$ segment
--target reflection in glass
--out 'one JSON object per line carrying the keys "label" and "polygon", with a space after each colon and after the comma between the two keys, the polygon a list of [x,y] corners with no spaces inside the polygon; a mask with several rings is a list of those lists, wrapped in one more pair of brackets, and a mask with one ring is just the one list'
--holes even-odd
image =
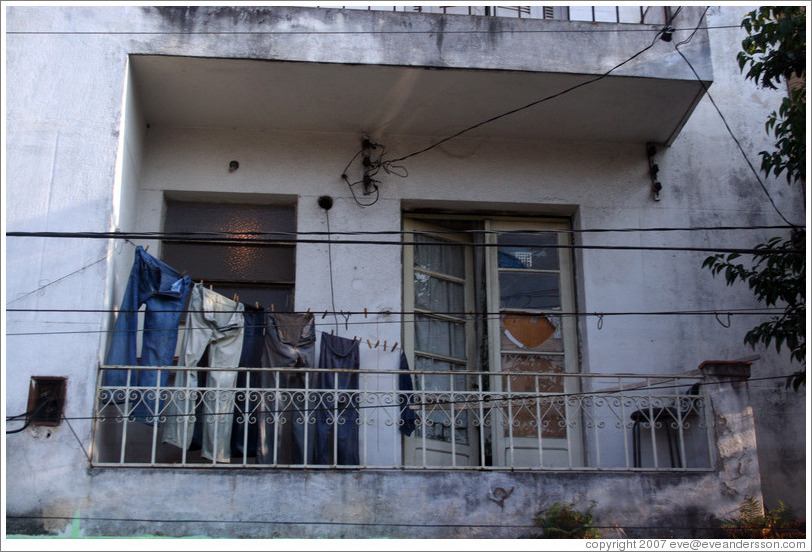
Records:
{"label": "reflection in glass", "polygon": [[536,270],[559,270],[558,250],[554,247],[557,243],[557,236],[553,234],[517,234],[500,234],[498,238],[498,262],[499,268],[529,269]]}
{"label": "reflection in glass", "polygon": [[414,241],[427,244],[447,244],[446,246],[430,245],[414,245],[414,263],[416,267],[460,278],[465,278],[465,262],[464,247],[459,247],[457,243],[439,239],[429,236],[419,234],[414,236]]}
{"label": "reflection in glass", "polygon": [[426,316],[415,316],[415,348],[419,351],[429,352],[444,356],[457,358],[464,362],[466,356],[465,345],[465,328],[462,322],[457,323]]}
{"label": "reflection in glass", "polygon": [[499,276],[500,296],[500,307],[505,308],[513,308],[559,310],[561,306],[560,289],[560,278],[558,274],[534,273],[501,272]]}
{"label": "reflection in glass", "polygon": [[[454,391],[462,391],[466,389],[466,376],[461,373],[456,375],[446,374],[428,374],[416,376],[416,389],[429,392],[421,396],[425,405],[426,427],[426,438],[447,442],[451,443],[451,414],[452,408],[449,404],[455,397],[448,393],[452,388],[452,377]],[[456,403],[454,407],[455,423],[455,440],[458,445],[468,445],[468,414],[465,410],[466,403]],[[416,370],[449,371],[464,370],[464,364],[450,363],[415,355]],[[416,413],[419,418],[423,409],[417,409]],[[416,436],[421,436],[419,423]],[[429,393],[436,390],[436,395]]]}
{"label": "reflection in glass", "polygon": [[437,312],[464,312],[464,285],[444,280],[416,271],[414,275],[415,297],[415,303],[416,307]]}

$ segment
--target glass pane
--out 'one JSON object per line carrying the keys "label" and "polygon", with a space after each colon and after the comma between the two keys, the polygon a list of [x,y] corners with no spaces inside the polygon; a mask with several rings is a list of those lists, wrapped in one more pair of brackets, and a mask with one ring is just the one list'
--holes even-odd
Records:
{"label": "glass pane", "polygon": [[166,205],[165,232],[194,232],[198,231],[247,233],[252,232],[294,232],[296,228],[295,210],[293,206],[187,202],[169,200]]}
{"label": "glass pane", "polygon": [[464,285],[436,278],[423,273],[415,272],[414,276],[415,296],[415,304],[418,308],[445,313],[458,313],[464,311]]}
{"label": "glass pane", "polygon": [[419,351],[456,358],[464,361],[466,357],[465,327],[463,323],[456,323],[425,316],[416,316],[415,323],[415,348]]}
{"label": "glass pane", "polygon": [[617,12],[615,6],[610,6],[600,5],[595,7],[594,5],[595,21],[600,22],[617,22]]}
{"label": "glass pane", "polygon": [[503,351],[519,350],[536,351],[545,351],[564,352],[564,345],[562,331],[562,317],[551,316],[510,314],[501,316],[500,327],[500,346]]}
{"label": "glass pane", "polygon": [[[416,375],[417,382],[416,389],[429,392],[435,391],[439,394],[427,393],[421,396],[421,400],[425,403],[426,431],[427,438],[451,443],[452,420],[451,422],[452,409],[449,402],[459,398],[448,393],[451,389],[452,377],[455,391],[466,391],[466,376],[461,373],[457,375],[446,374],[428,375]],[[454,405],[454,427],[456,443],[460,445],[468,445],[468,413],[464,410],[466,403],[459,402]],[[464,365],[444,362],[415,355],[416,370],[459,371],[464,369]],[[419,418],[422,414],[423,410],[419,408],[416,412]],[[417,436],[421,436],[418,428]]]}
{"label": "glass pane", "polygon": [[627,23],[641,23],[641,6],[618,6],[619,13],[620,17],[620,22]]}
{"label": "glass pane", "polygon": [[165,242],[162,254],[163,261],[180,271],[186,270],[192,280],[227,280],[236,281],[240,280],[270,282],[293,282],[295,278],[295,248],[291,246],[229,246],[213,244]]}
{"label": "glass pane", "polygon": [[553,234],[501,234],[498,238],[498,262],[499,268],[510,268],[544,270],[559,270],[558,248],[551,247],[557,245],[557,236]]}
{"label": "glass pane", "polygon": [[502,272],[499,276],[500,296],[500,307],[505,308],[542,309],[560,310],[561,306],[559,274],[553,274]]}
{"label": "glass pane", "polygon": [[544,397],[544,393],[562,393],[564,389],[564,378],[555,374],[564,372],[563,358],[510,354],[502,355],[502,370],[506,372],[553,373],[549,375],[502,375],[504,393],[509,389],[514,400],[511,406],[511,412],[513,416],[513,437],[537,437],[540,423],[543,437],[566,438],[565,413],[565,402],[563,397]]}
{"label": "glass pane", "polygon": [[569,7],[569,16],[570,20],[577,21],[593,21],[592,6],[579,6],[573,5]]}
{"label": "glass pane", "polygon": [[[452,387],[452,377],[455,391],[466,391],[466,376],[464,373],[454,374],[428,374],[424,375],[420,374],[415,375],[417,389],[429,391],[450,391]],[[420,356],[421,355],[415,354],[415,370],[422,371],[451,371],[464,372],[465,366],[461,364],[451,363]],[[425,389],[421,386],[425,385]]]}
{"label": "glass pane", "polygon": [[413,241],[426,244],[448,244],[444,245],[414,245],[414,262],[416,267],[460,278],[465,278],[465,262],[464,247],[460,244],[443,240],[430,236],[415,234]]}
{"label": "glass pane", "polygon": [[[164,241],[161,260],[181,271],[185,270],[193,280],[276,282],[293,282],[295,277],[295,249],[293,245],[271,246],[259,245],[253,246],[188,242]],[[169,233],[218,232],[230,233],[239,238],[250,239],[257,233],[280,232],[294,232],[296,228],[295,208],[288,205],[266,205],[188,202],[167,200],[164,230]],[[269,236],[275,239],[292,240],[293,236]]]}

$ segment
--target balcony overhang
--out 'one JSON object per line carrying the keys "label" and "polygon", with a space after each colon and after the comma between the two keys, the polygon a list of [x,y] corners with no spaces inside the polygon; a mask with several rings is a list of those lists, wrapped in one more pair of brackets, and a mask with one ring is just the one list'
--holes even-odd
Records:
{"label": "balcony overhang", "polygon": [[371,136],[402,135],[444,137],[506,112],[555,95],[559,95],[475,129],[469,134],[480,138],[671,143],[703,93],[701,82],[673,79],[610,75],[597,80],[595,75],[544,72],[438,68],[163,56],[132,56],[132,64],[145,118],[152,125],[261,129],[313,132],[367,134]]}
{"label": "balcony overhang", "polygon": [[[697,6],[678,10],[672,42],[658,39],[662,26],[450,15],[290,7],[252,8],[143,8],[159,30],[186,33],[184,42],[152,42],[131,59],[145,115],[150,124],[251,128],[361,134],[379,137],[389,134],[444,137],[501,114],[551,96],[558,96],[475,129],[470,135],[485,138],[672,143],[705,90],[693,71],[709,86],[712,76],[707,30],[695,29],[704,12]],[[688,66],[674,47],[676,43],[694,68]]]}

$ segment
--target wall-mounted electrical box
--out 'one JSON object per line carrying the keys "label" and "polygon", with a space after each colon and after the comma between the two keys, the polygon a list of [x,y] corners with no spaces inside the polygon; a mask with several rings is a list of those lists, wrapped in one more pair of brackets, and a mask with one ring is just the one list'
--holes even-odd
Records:
{"label": "wall-mounted electrical box", "polygon": [[51,426],[60,426],[66,395],[66,389],[67,377],[31,377],[27,410],[28,414],[27,421],[30,425]]}

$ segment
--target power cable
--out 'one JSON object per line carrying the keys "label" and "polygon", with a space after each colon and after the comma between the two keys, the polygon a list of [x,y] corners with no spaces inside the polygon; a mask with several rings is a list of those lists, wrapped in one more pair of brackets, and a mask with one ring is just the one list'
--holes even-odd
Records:
{"label": "power cable", "polygon": [[70,273],[37,288],[29,292],[24,293],[16,298],[8,302],[7,304],[11,304],[24,299],[48,287],[68,278],[110,258],[119,251],[125,242],[135,246],[131,241],[125,239],[125,241],[121,244],[120,244],[109,253],[103,257]]}
{"label": "power cable", "polygon": [[[444,524],[434,523],[430,524],[414,523],[339,521],[285,520],[203,519],[204,518],[184,519],[135,518],[133,517],[121,518],[90,516],[82,516],[81,521],[108,522],[164,523],[173,524],[177,523],[218,524],[269,525],[338,526],[373,527],[436,528],[490,528],[541,529],[539,525],[511,524],[482,524],[478,523]],[[716,531],[720,530],[720,526],[675,525],[671,526],[663,525],[609,525],[589,524],[594,528],[614,530],[657,530],[680,531],[701,530]],[[74,520],[76,516],[62,516],[6,515],[7,519],[24,520]],[[654,537],[646,537],[647,541],[680,540],[673,537],[662,538]],[[746,527],[756,529],[763,526],[759,524],[748,524]],[[717,548],[735,548],[732,546],[724,547],[720,546]],[[365,468],[366,471],[376,471],[373,469]],[[799,544],[803,544],[803,539],[799,539]],[[786,550],[792,547],[781,546]]]}
{"label": "power cable", "polygon": [[[290,245],[299,243],[318,244],[355,245],[372,245],[403,246],[415,245],[431,247],[480,247],[487,248],[511,246],[529,248],[611,250],[620,251],[674,251],[693,252],[755,254],[764,253],[764,249],[754,248],[658,246],[630,245],[595,245],[548,243],[486,243],[436,242],[373,240],[292,239],[288,240],[237,237],[226,235],[216,238],[189,234],[163,233],[163,240],[230,244],[246,246]],[[104,232],[18,232],[5,232],[10,237],[108,239],[157,239],[158,233]],[[778,249],[770,251],[770,254],[805,254],[803,249]]]}
{"label": "power cable", "polygon": [[431,150],[446,142],[475,129],[500,119],[564,95],[584,86],[588,85],[603,79],[617,69],[630,62],[650,49],[655,45],[663,32],[663,28],[656,33],[653,41],[647,46],[602,74],[598,76],[570,87],[564,90],[559,92],[534,101],[522,106],[497,115],[468,127],[436,142],[424,148],[401,157],[389,160],[383,163],[390,164],[403,161]]}
{"label": "power cable", "polygon": [[[331,305],[333,312],[334,321],[336,326],[336,331],[338,331],[338,318],[336,313],[335,304],[334,278],[333,263],[331,243],[328,243],[328,263],[329,267],[330,289]],[[330,232],[329,209],[325,209],[325,214],[327,227],[327,231]]]}
{"label": "power cable", "polygon": [[6,422],[22,418],[26,418],[24,425],[20,428],[13,430],[6,430],[6,435],[19,433],[25,430],[39,413],[42,410],[46,407],[57,401],[57,399],[51,397],[43,400],[36,408],[21,414],[13,416],[6,416]]}
{"label": "power cable", "polygon": [[[226,523],[252,525],[303,525],[307,526],[318,525],[341,526],[376,527],[442,528],[493,528],[542,529],[537,525],[511,524],[481,524],[477,523],[445,524],[434,523],[430,524],[414,523],[372,522],[345,522],[332,520],[328,521],[302,520],[263,520],[209,519],[197,518],[193,519],[119,518],[91,516],[81,516],[82,521],[117,522],[158,523],[180,523],[221,524]],[[691,530],[719,530],[720,526],[648,525],[606,525],[590,524],[590,527],[605,529],[641,530],[645,529],[676,530],[686,531]],[[76,516],[61,516],[7,515],[7,519],[34,520],[73,520]],[[651,537],[646,540],[659,541],[667,540],[664,538]],[[754,529],[762,526],[757,524],[747,524]],[[366,472],[375,470],[365,468]]]}
{"label": "power cable", "polygon": [[[490,397],[505,392],[483,391],[455,391],[455,393],[470,395],[475,394],[489,395],[481,398],[440,399],[421,402],[412,400],[372,405],[351,405],[349,398],[345,407],[297,407],[240,413],[244,415],[261,413],[271,415],[302,413],[333,412],[337,408],[341,413],[348,409],[359,410],[391,409],[403,406],[436,407],[466,404],[486,404],[490,408],[506,403],[529,400],[561,401],[575,397],[602,397],[634,392],[639,393],[683,389],[688,383],[644,385],[622,389],[570,392],[529,393],[504,397]],[[173,414],[159,413],[143,414],[142,417],[156,419],[219,416],[228,416],[235,412],[197,412]],[[747,383],[759,381],[784,380],[791,376],[782,375],[732,379],[718,382],[694,381],[699,387],[726,383]],[[113,398],[119,395],[124,396],[128,393],[150,394],[155,392],[155,388],[117,387],[110,388],[102,386],[99,390]],[[700,380],[701,376],[634,374],[622,374],[633,379],[684,380]],[[313,389],[308,392],[315,397],[306,402],[316,402],[316,397],[323,395],[349,396],[361,391],[352,389],[326,390]],[[123,415],[80,416],[62,417],[67,420],[132,420],[135,414]],[[441,397],[450,393],[450,390],[393,390],[392,393],[407,395],[431,394]],[[539,374],[528,375],[520,372],[493,372],[486,374],[475,374],[484,377],[535,377]],[[416,374],[411,370],[410,375],[441,376],[471,376],[463,372],[441,372]],[[274,388],[272,392],[302,394],[302,389]],[[260,388],[235,389],[235,394],[260,392]],[[113,368],[117,370],[150,370],[158,367],[138,366],[130,368]],[[617,378],[616,374],[590,374],[596,378],[609,379]],[[167,387],[160,388],[160,392],[184,391],[184,388]],[[364,373],[363,371],[338,369],[332,371]],[[576,378],[585,374],[569,373],[564,375]],[[276,369],[259,369],[252,372],[271,372]],[[693,395],[667,395],[667,397],[689,397]],[[302,368],[303,371],[316,372],[315,368]],[[550,373],[549,376],[562,377],[562,373]],[[213,389],[201,387],[201,394]],[[203,367],[212,372],[219,369]],[[398,376],[398,371],[392,371],[392,376]],[[201,367],[188,367],[189,371]],[[645,398],[645,394],[634,396]],[[171,367],[176,370],[184,367]]]}
{"label": "power cable", "polygon": [[[601,326],[604,316],[715,316],[719,321],[719,316],[771,316],[784,313],[783,308],[766,308],[740,309],[722,309],[701,311],[648,311],[614,312],[558,312],[536,313],[535,316],[566,317],[597,317]],[[334,317],[340,314],[347,318],[353,315],[370,314],[411,316],[415,317],[424,316],[430,317],[434,314],[454,315],[468,319],[474,318],[482,320],[500,319],[509,315],[532,316],[526,313],[502,312],[498,313],[472,312],[434,312],[428,313],[416,311],[409,312],[371,311],[364,313],[360,311],[331,311]],[[176,328],[140,328],[133,330],[74,330],[18,332],[6,333],[5,336],[77,335],[131,333],[174,330]],[[55,312],[76,314],[90,312],[141,312],[139,311],[117,311],[110,309],[8,309],[8,312]],[[417,319],[407,320],[350,321],[347,319],[344,326],[420,323]],[[183,310],[184,313],[192,312],[213,314],[220,313],[229,313],[233,311],[195,311]],[[278,311],[278,314],[305,314],[297,311]],[[66,324],[75,322],[48,321],[47,324]],[[157,310],[151,313],[180,311]],[[190,327],[185,330],[207,329]],[[722,326],[729,327],[729,323]]]}
{"label": "power cable", "polygon": [[[656,227],[585,228],[571,228],[567,229],[553,228],[535,228],[496,230],[474,229],[432,230],[326,231],[207,231],[167,232],[157,231],[127,232],[115,231],[116,237],[120,234],[133,236],[143,239],[170,239],[182,240],[186,237],[210,236],[268,237],[325,236],[392,235],[413,235],[426,236],[450,234],[486,235],[491,234],[503,235],[524,234],[576,234],[599,233],[637,233],[660,232],[723,231],[792,229],[797,227],[791,225],[726,225],[720,226]],[[30,232],[16,232],[12,231],[5,234],[11,237],[19,236],[29,237]],[[75,232],[82,237],[89,233],[93,238],[99,232]],[[403,215],[408,217],[409,213]]]}
{"label": "power cable", "polygon": [[[701,78],[691,63],[679,48],[679,46],[686,44],[692,39],[696,30],[685,40],[674,44],[675,50],[685,62],[691,70],[695,77],[702,87],[704,91],[723,123],[728,133],[736,145],[749,168],[756,178],[759,185],[768,199],[773,208],[783,221],[795,228],[802,226],[790,222],[783,214],[776,204],[757,171],[749,159],[740,142],[731,128],[726,118],[722,112],[711,94],[707,85]],[[706,7],[700,19],[704,18],[709,8]]]}
{"label": "power cable", "polygon": [[[418,30],[402,30],[318,31],[163,31],[6,31],[6,35],[22,35],[85,36],[108,35],[112,36],[131,35],[137,36],[148,35],[223,35],[227,36],[254,35],[289,36],[306,35],[420,35],[424,34],[435,35],[506,34],[514,35],[531,34],[593,34],[610,33],[614,34],[623,33],[662,33],[662,28],[631,28],[625,27],[609,29],[594,28],[584,29],[500,29],[440,30],[436,29]],[[741,25],[719,25],[701,27],[701,29],[738,29]],[[588,24],[600,22],[568,20],[572,23],[583,23]],[[674,31],[690,30],[693,28],[675,28]],[[639,25],[654,25],[645,23]],[[632,23],[627,25],[636,25]]]}

